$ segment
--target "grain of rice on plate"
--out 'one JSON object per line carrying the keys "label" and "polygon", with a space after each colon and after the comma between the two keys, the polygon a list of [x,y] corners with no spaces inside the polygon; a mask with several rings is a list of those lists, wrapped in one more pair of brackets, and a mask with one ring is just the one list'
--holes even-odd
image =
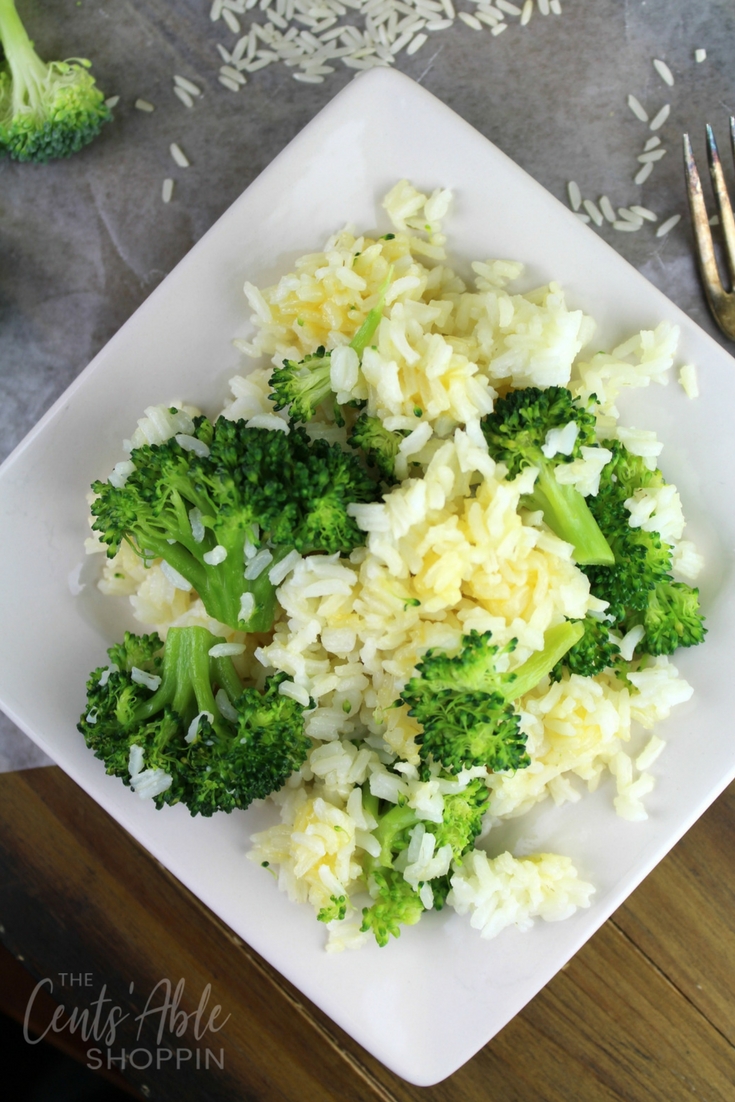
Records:
{"label": "grain of rice on plate", "polygon": [[[361,945],[370,935],[360,930],[365,854],[376,855],[375,821],[362,792],[415,809],[419,821],[401,863],[404,876],[431,910],[438,877],[452,877],[447,902],[487,938],[513,923],[525,930],[536,917],[558,920],[589,904],[594,887],[579,877],[569,857],[545,853],[517,859],[507,852],[493,857],[492,825],[525,812],[549,796],[557,805],[582,798],[578,778],[593,791],[607,770],[616,779],[615,811],[628,820],[646,819],[643,798],[655,784],[648,769],[665,745],[654,733],[634,759],[628,749],[637,724],[648,730],[693,692],[667,657],[659,657],[621,681],[612,673],[542,682],[517,702],[531,763],[525,769],[487,774],[490,799],[482,844],[456,863],[423,824],[440,822],[445,798],[487,770],[466,769],[453,779],[419,770],[418,722],[396,701],[428,648],[457,651],[468,632],[489,632],[501,647],[515,638],[514,667],[543,646],[544,632],[563,621],[605,613],[566,544],[520,504],[536,478],[531,468],[512,481],[489,454],[480,423],[507,388],[564,386],[583,398],[597,395],[599,439],[618,439],[653,468],[662,447],[653,433],[620,427],[615,402],[622,389],[667,382],[679,334],[666,322],[605,354],[583,357],[595,325],[582,311],[568,309],[562,289],[554,282],[521,295],[511,289],[523,272],[522,264],[494,258],[473,263],[474,287],[469,287],[447,263],[442,223],[452,198],[446,189],[426,195],[401,180],[383,202],[395,231],[375,238],[347,226],[328,240],[323,251],[305,255],[271,288],[244,284],[255,330],[252,340],[235,342],[246,356],[278,366],[325,348],[331,351],[331,384],[339,404],[357,403],[403,436],[396,462],[397,483],[379,503],[351,507],[367,541],[348,557],[291,554],[278,593],[281,608],[272,637],[250,639],[210,620],[195,592],[182,590],[160,562],[147,569],[126,549],[104,567],[103,590],[130,594],[136,616],[164,636],[169,627],[201,622],[218,635],[247,644],[237,668],[261,683],[266,670],[288,674],[285,691],[303,704],[315,703],[305,726],[314,746],[304,765],[272,799],[282,822],[255,836],[250,857],[276,873],[279,887],[326,918],[332,901],[344,898],[344,917],[327,922],[329,950]],[[673,549],[676,576],[692,580],[701,566],[700,555],[683,536],[684,520],[676,488],[669,485],[637,501],[630,523],[654,525]],[[232,396],[222,416],[289,432],[288,414],[270,401],[270,364],[231,379]],[[178,414],[158,406],[147,410],[131,443],[154,442],[191,429],[192,408],[178,404]],[[596,495],[605,451],[566,464],[563,474],[586,495]],[[348,343],[384,291],[383,318],[361,362]],[[311,436],[346,443],[346,429],[322,410],[306,427]],[[629,659],[636,640],[621,639],[621,652]]]}

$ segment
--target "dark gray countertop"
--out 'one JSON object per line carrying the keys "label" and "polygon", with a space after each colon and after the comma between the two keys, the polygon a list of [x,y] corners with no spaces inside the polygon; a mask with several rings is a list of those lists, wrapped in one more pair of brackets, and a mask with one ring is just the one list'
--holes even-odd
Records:
{"label": "dark gray countertop", "polygon": [[[121,97],[113,121],[90,147],[68,160],[40,166],[0,161],[0,459],[4,458],[165,275],[286,144],[355,74],[338,62],[322,84],[300,84],[280,61],[248,77],[248,85],[235,94],[219,84],[218,41],[231,50],[237,38],[222,21],[212,23],[207,0],[90,0],[16,0],[40,54],[46,58],[88,56],[104,93]],[[680,134],[690,130],[698,157],[704,165],[704,122],[714,125],[728,173],[732,177],[726,145],[728,116],[735,111],[735,8],[729,0],[562,0],[562,15],[542,16],[537,7],[527,27],[512,18],[506,33],[477,32],[460,21],[431,35],[415,56],[398,55],[397,67],[423,84],[564,202],[568,180],[575,179],[587,199],[608,195],[616,208],[638,202],[665,218],[680,212],[682,222],[664,238],[656,238],[654,225],[624,235],[606,224],[597,232],[731,352],[709,316],[697,278],[683,182]],[[642,187],[633,183],[642,146],[651,134],[626,106],[629,92],[645,104],[651,117],[667,102],[672,112],[659,134],[668,152]],[[28,767],[48,760],[0,714],[0,770]],[[193,80],[204,93],[189,110],[172,94],[174,72]],[[184,170],[173,164],[169,143],[178,141],[192,163]],[[667,87],[651,63],[655,57],[667,61],[676,82]],[[175,180],[174,200],[163,205],[160,188],[166,176]],[[257,8],[239,18],[244,30],[265,15]],[[134,108],[138,96],[156,105],[151,115]],[[457,10],[475,11],[469,0],[455,0]],[[706,48],[707,60],[695,63],[694,49]]]}

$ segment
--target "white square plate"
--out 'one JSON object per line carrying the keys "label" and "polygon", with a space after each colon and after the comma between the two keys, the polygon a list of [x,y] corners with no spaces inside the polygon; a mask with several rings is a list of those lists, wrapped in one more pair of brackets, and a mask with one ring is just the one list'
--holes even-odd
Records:
{"label": "white square plate", "polygon": [[[587,227],[478,133],[416,84],[395,72],[376,70],[351,83],[277,158],[200,241],[64,394],[0,470],[2,625],[0,640],[0,700],[4,709],[59,765],[209,907],[362,1045],[399,1075],[420,1086],[435,1083],[455,1071],[511,1019],[599,927],[735,775],[730,637],[735,615],[735,531],[734,454],[735,365],[729,356]],[[123,604],[101,598],[81,567],[86,526],[85,492],[93,479],[109,473],[144,406],[181,397],[213,414],[223,405],[229,377],[242,368],[231,338],[249,333],[249,311],[241,291],[244,279],[263,284],[287,270],[295,256],[321,247],[327,236],[347,221],[367,229],[383,222],[380,199],[403,176],[423,189],[449,185],[456,197],[446,223],[450,255],[466,266],[472,258],[505,257],[525,261],[529,286],[556,278],[566,289],[570,305],[582,307],[599,321],[598,348],[666,318],[681,326],[681,361],[699,365],[702,397],[690,402],[677,383],[634,393],[626,408],[628,424],[656,429],[664,443],[663,470],[679,487],[690,524],[687,531],[708,557],[702,592],[710,630],[705,646],[677,656],[676,664],[695,687],[695,698],[659,727],[669,746],[654,768],[659,784],[647,802],[651,817],[641,824],[622,821],[613,813],[611,785],[557,810],[548,802],[487,840],[494,854],[510,843],[519,853],[545,849],[568,854],[598,889],[591,908],[562,923],[538,923],[524,935],[512,928],[486,942],[456,913],[431,914],[383,950],[371,945],[357,953],[324,954],[324,931],[308,907],[291,904],[266,873],[245,859],[249,835],[270,821],[264,809],[194,820],[181,805],[160,812],[138,800],[87,751],[75,725],[85,702],[85,679],[129,621]]]}

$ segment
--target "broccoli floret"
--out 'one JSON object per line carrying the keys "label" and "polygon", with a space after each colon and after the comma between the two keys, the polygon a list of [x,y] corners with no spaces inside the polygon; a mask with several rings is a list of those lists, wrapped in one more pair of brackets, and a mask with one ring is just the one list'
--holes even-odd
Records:
{"label": "broccoli floret", "polygon": [[175,437],[157,445],[143,445],[130,453],[134,469],[121,487],[97,481],[92,488],[98,496],[92,506],[94,526],[112,557],[124,539],[146,560],[160,557],[196,590],[210,615],[221,623],[247,631],[267,631],[272,625],[276,604],[275,589],[268,572],[290,552],[348,553],[365,538],[346,508],[352,502],[373,501],[379,492],[356,458],[323,441],[310,441],[303,429],[285,432],[248,428],[243,420],[233,422],[221,417],[213,426],[206,418],[196,418],[193,437]]}
{"label": "broccoli floret", "polygon": [[706,633],[699,605],[699,590],[679,582],[667,581],[657,583],[650,592],[645,610],[631,612],[626,618],[623,625],[626,631],[641,623],[645,629],[645,634],[638,649],[651,655],[670,655],[680,646],[687,647],[702,643]]}
{"label": "broccoli floret", "polygon": [[317,916],[318,921],[326,923],[337,920],[344,920],[347,908],[347,901],[344,895],[337,896],[333,894],[330,898],[330,904],[320,909]]}
{"label": "broccoli floret", "polygon": [[636,648],[636,654],[670,654],[679,646],[691,646],[702,642],[706,632],[699,606],[698,590],[671,579],[672,549],[656,532],[630,526],[630,512],[625,504],[638,490],[665,486],[661,470],[648,468],[643,458],[631,454],[620,441],[604,442],[614,455],[603,470],[598,495],[590,500],[590,507],[613,549],[616,561],[613,567],[588,566],[584,568],[589,578],[591,591],[595,596],[608,602],[608,612],[618,630],[625,632],[640,623],[645,627],[645,635]]}
{"label": "broccoli floret", "polygon": [[454,656],[431,649],[417,666],[418,675],[407,682],[400,699],[409,706],[409,713],[423,726],[416,738],[420,755],[425,762],[432,758],[454,774],[467,767],[484,765],[491,771],[525,768],[531,762],[525,750],[526,737],[520,728],[520,719],[511,702],[529,691],[550,672],[573,645],[583,636],[582,623],[566,621],[546,632],[543,650],[534,654],[514,672],[497,672],[497,657],[510,653],[515,648],[516,640],[501,648],[490,643],[491,633],[472,632],[463,639],[462,650]]}
{"label": "broccoli floret", "polygon": [[[307,355],[302,361],[284,360],[282,367],[275,369],[271,375],[271,398],[277,410],[288,407],[291,420],[298,422],[309,422],[314,416],[317,409],[330,395],[334,396],[331,384],[331,352],[320,346],[315,353]],[[375,333],[381,320],[385,296],[392,274],[392,268],[380,290],[378,302],[369,312],[350,342],[350,346],[360,358]],[[339,407],[335,406],[335,421],[343,423]]]}
{"label": "broccoli floret", "polygon": [[472,779],[462,791],[445,795],[444,800],[444,815],[441,823],[437,824],[429,822],[425,823],[426,829],[436,836],[436,850],[447,844],[451,845],[455,862],[461,863],[462,856],[471,849],[482,828],[482,820],[488,806],[489,793],[485,780],[481,777]]}
{"label": "broccoli floret", "polygon": [[[511,391],[505,398],[496,401],[493,413],[483,419],[482,425],[491,457],[507,465],[509,476],[512,480],[526,467],[538,468],[539,473],[532,493],[524,496],[523,504],[534,510],[541,510],[545,521],[556,535],[573,545],[577,564],[613,564],[613,552],[592,513],[585,498],[574,486],[558,483],[555,474],[555,467],[582,457],[581,447],[596,447],[594,414],[576,401],[568,390],[560,387],[530,388]],[[577,426],[576,438],[568,455],[558,453],[549,457],[544,453],[548,433],[555,429],[562,429],[571,423]]]}
{"label": "broccoli floret", "polygon": [[622,622],[628,610],[644,611],[647,605],[649,593],[657,583],[669,579],[671,566],[671,547],[662,542],[658,533],[630,527],[630,513],[624,502],[633,496],[636,489],[661,486],[664,481],[659,471],[651,471],[640,457],[633,456],[618,440],[604,442],[612,453],[612,458],[602,471],[598,494],[589,500],[589,506],[611,545],[615,555],[615,565],[602,567],[594,565],[584,566],[594,595],[608,602],[608,612],[616,626]]}
{"label": "broccoli floret", "polygon": [[564,669],[581,676],[592,677],[606,669],[617,667],[621,663],[620,649],[610,636],[609,625],[589,615],[581,622],[584,633],[557,664],[551,672],[551,680],[560,680]]}
{"label": "broccoli floret", "polygon": [[386,429],[380,418],[363,413],[357,420],[348,439],[348,443],[353,447],[362,449],[369,463],[377,469],[385,481],[393,483],[395,462],[400,444],[407,434],[405,431],[393,431]]}
{"label": "broccoli floret", "polygon": [[[375,857],[366,854],[364,861],[365,877],[374,894],[375,901],[371,907],[363,909],[362,931],[372,930],[379,946],[385,946],[391,936],[399,937],[401,926],[418,923],[425,908],[419,894],[394,866],[394,859],[410,845],[410,832],[421,822],[427,832],[435,834],[435,853],[448,843],[451,847],[454,861],[460,863],[463,855],[471,849],[481,829],[483,816],[487,808],[489,793],[483,778],[473,778],[462,791],[445,795],[442,821],[438,823],[419,819],[417,812],[406,805],[395,805],[379,801],[366,787],[363,791],[363,805],[378,821],[374,835],[381,845],[380,854]],[[448,875],[430,880],[435,910],[444,905],[450,887]]]}
{"label": "broccoli floret", "polygon": [[51,159],[68,156],[82,148],[96,137],[105,121],[111,118],[111,113],[89,70],[90,63],[85,60],[43,62],[36,53],[16,10],[14,0],[0,0],[0,33],[5,59],[0,65],[0,151],[19,161],[45,162]]}
{"label": "broccoli floret", "polygon": [[406,881],[401,873],[392,868],[377,867],[373,870],[371,875],[376,891],[376,899],[372,906],[363,908],[362,932],[372,931],[379,946],[386,947],[391,936],[399,938],[402,926],[411,926],[419,921],[425,909],[418,892]]}
{"label": "broccoli floret", "polygon": [[109,648],[110,666],[93,671],[87,686],[87,707],[77,726],[89,747],[104,761],[108,773],[120,777],[126,784],[151,795],[157,807],[183,802],[193,815],[211,816],[215,812],[242,808],[280,788],[305,759],[311,744],[303,729],[303,708],[278,690],[284,674],[268,678],[264,692],[243,686],[230,657],[212,657],[211,648],[222,642],[203,627],[170,628],[165,645],[156,634],[138,637],[126,632],[124,643]]}
{"label": "broccoli floret", "polygon": [[289,417],[296,422],[309,422],[314,416],[317,408],[328,396],[333,394],[331,383],[331,353],[327,352],[323,346],[319,346],[315,353],[306,355],[302,361],[285,359],[281,367],[274,369],[271,375],[272,392],[270,396],[277,411],[289,406]]}

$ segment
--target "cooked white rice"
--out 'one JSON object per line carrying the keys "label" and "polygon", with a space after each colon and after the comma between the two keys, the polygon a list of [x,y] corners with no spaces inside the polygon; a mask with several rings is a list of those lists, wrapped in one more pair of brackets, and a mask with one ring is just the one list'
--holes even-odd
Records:
{"label": "cooked white rice", "polygon": [[[474,262],[471,287],[447,264],[442,224],[451,196],[440,188],[428,196],[401,180],[384,200],[395,233],[372,237],[346,227],[329,239],[322,251],[305,255],[273,287],[244,286],[255,335],[237,346],[258,365],[231,380],[232,397],[222,416],[288,430],[287,414],[274,410],[269,398],[270,366],[326,348],[335,350],[330,370],[341,402],[358,400],[393,429],[409,430],[399,455],[403,478],[379,503],[351,507],[367,541],[348,557],[293,553],[272,569],[281,609],[271,637],[256,642],[211,620],[195,592],[183,589],[159,561],[146,566],[125,546],[106,566],[101,586],[106,593],[129,594],[137,618],[163,635],[172,626],[199,622],[226,640],[240,673],[260,683],[266,671],[287,674],[280,691],[313,708],[305,722],[314,747],[301,770],[270,801],[279,808],[281,822],[253,838],[252,860],[269,865],[290,897],[321,910],[335,896],[346,896],[348,916],[329,924],[331,950],[360,945],[359,912],[363,855],[376,853],[375,822],[362,804],[362,784],[383,800],[408,803],[420,820],[400,869],[430,910],[433,904],[432,879],[451,873],[450,903],[488,938],[512,923],[525,930],[536,916],[557,920],[588,904],[594,887],[580,878],[568,857],[543,853],[521,859],[478,849],[454,865],[422,823],[441,820],[444,797],[487,771],[467,770],[454,780],[418,777],[417,723],[396,700],[427,648],[455,649],[470,630],[491,631],[495,642],[519,641],[508,661],[517,666],[543,645],[544,632],[562,621],[604,612],[565,544],[519,504],[536,476],[530,469],[512,482],[489,456],[480,423],[500,389],[530,385],[565,385],[581,397],[598,396],[600,439],[618,439],[655,467],[662,446],[652,433],[619,425],[616,400],[623,389],[667,383],[676,352],[678,331],[667,323],[635,335],[609,352],[584,353],[595,326],[580,310],[570,308],[555,282],[522,294],[511,289],[524,270],[518,262],[491,258]],[[644,798],[656,782],[650,770],[665,744],[656,734],[642,747],[639,731],[651,728],[693,692],[668,659],[660,658],[622,682],[610,674],[542,682],[518,702],[532,764],[519,772],[490,774],[488,825],[523,814],[541,801],[576,802],[608,773],[614,778],[613,808],[629,821],[646,818]],[[675,486],[643,491],[628,502],[632,525],[659,531],[672,544],[677,575],[693,579],[702,559],[684,535],[684,518]],[[154,442],[191,431],[197,410],[175,403],[147,409],[130,443]],[[582,459],[561,468],[583,493],[595,494],[608,452],[585,448]],[[374,342],[359,362],[347,343],[377,301],[391,267],[392,279]],[[312,436],[344,442],[345,430],[320,417],[307,427]],[[246,577],[269,569],[269,553],[246,548]],[[563,431],[546,440],[549,452],[570,450],[572,434]],[[635,630],[620,642],[625,654],[635,648]]]}

